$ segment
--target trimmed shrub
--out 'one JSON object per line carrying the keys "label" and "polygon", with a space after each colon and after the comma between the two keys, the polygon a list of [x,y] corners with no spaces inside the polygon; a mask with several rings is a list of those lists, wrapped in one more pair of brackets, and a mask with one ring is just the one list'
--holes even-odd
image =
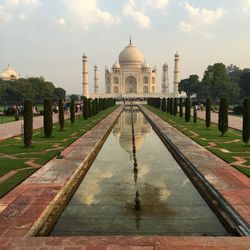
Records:
{"label": "trimmed shrub", "polygon": [[95,103],[96,105],[95,100],[92,100],[92,113],[94,117],[96,114],[96,108]]}
{"label": "trimmed shrub", "polygon": [[220,100],[219,113],[218,128],[221,133],[221,136],[223,136],[226,132],[228,129],[228,103],[226,98],[221,98]]}
{"label": "trimmed shrub", "polygon": [[197,121],[197,110],[195,105],[194,104],[193,115],[193,120],[195,124]]}
{"label": "trimmed shrub", "polygon": [[162,101],[161,110],[164,112],[166,112],[166,98],[164,97]]}
{"label": "trimmed shrub", "polygon": [[179,113],[180,117],[183,117],[183,100],[181,96],[179,99]]}
{"label": "trimmed shrub", "polygon": [[48,138],[52,136],[53,125],[53,121],[52,114],[53,116],[52,108],[52,104],[50,99],[45,99],[44,102],[44,134],[46,138]]}
{"label": "trimmed shrub", "polygon": [[186,98],[185,101],[185,121],[188,122],[190,121],[191,115],[191,102],[190,98]]}
{"label": "trimmed shrub", "polygon": [[211,102],[209,98],[206,100],[206,128],[208,129],[210,127],[211,123]]}
{"label": "trimmed shrub", "polygon": [[178,99],[176,98],[174,98],[174,108],[173,112],[174,116],[176,116],[178,112],[177,107],[178,109]]}
{"label": "trimmed shrub", "polygon": [[89,98],[88,98],[87,102],[88,100],[88,106],[87,104],[88,110],[88,117],[92,117],[92,100],[93,99]]}
{"label": "trimmed shrub", "polygon": [[72,124],[75,123],[75,101],[72,97],[71,99],[70,108],[70,119]]}
{"label": "trimmed shrub", "polygon": [[167,113],[170,113],[170,98],[167,98]]}
{"label": "trimmed shrub", "polygon": [[64,115],[63,100],[61,99],[59,99],[58,107],[59,109],[59,119],[60,131],[63,131],[64,127]]}
{"label": "trimmed shrub", "polygon": [[247,145],[249,141],[250,135],[250,99],[245,99],[243,103],[243,123],[242,136],[243,142]]}
{"label": "trimmed shrub", "polygon": [[87,120],[88,118],[88,99],[85,97],[84,96],[83,103],[83,116],[84,120]]}
{"label": "trimmed shrub", "polygon": [[169,103],[170,101],[170,106],[169,104],[170,108],[170,115],[173,115],[174,113],[174,99],[172,98],[171,97]]}
{"label": "trimmed shrub", "polygon": [[33,117],[32,102],[30,100],[26,100],[25,102],[24,100],[24,145],[26,148],[30,147],[32,142],[33,126]]}

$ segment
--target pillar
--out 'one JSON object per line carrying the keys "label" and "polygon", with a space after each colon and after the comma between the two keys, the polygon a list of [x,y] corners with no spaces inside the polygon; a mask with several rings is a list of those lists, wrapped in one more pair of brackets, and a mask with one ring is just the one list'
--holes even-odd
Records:
{"label": "pillar", "polygon": [[97,94],[95,95],[99,94],[99,76],[98,67],[96,64],[94,67],[94,94]]}
{"label": "pillar", "polygon": [[162,94],[165,96],[169,96],[169,82],[168,71],[168,67],[167,63],[165,63],[162,68],[163,72],[162,81]]}
{"label": "pillar", "polygon": [[178,89],[179,85],[179,72],[180,74],[179,67],[179,56],[177,52],[175,55],[175,59],[174,74],[174,97],[179,97],[179,93]]}
{"label": "pillar", "polygon": [[88,60],[86,55],[84,52],[83,58],[83,62],[82,60],[83,64],[83,96],[84,96],[88,98],[89,98],[89,90],[88,75]]}

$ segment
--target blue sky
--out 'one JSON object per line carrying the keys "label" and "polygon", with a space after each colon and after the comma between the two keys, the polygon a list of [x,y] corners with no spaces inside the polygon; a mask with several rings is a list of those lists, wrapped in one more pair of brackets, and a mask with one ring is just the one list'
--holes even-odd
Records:
{"label": "blue sky", "polygon": [[82,69],[81,58],[84,50],[89,57],[89,71],[90,91],[93,92],[93,65],[97,64],[100,70],[101,90],[104,90],[104,65],[111,67],[118,57],[120,52],[128,43],[130,34],[134,43],[142,52],[146,61],[152,66],[156,65],[158,72],[158,84],[160,92],[161,78],[161,67],[166,61],[169,65],[169,71],[170,82],[173,81],[174,54],[178,50],[181,61],[181,78],[187,77],[191,74],[198,74],[201,78],[204,71],[208,65],[218,62],[222,62],[228,65],[232,63],[242,68],[250,68],[250,34],[249,30],[250,22],[250,0],[204,0],[200,1],[194,0],[119,0],[59,0],[55,1],[47,0],[0,0],[0,65],[1,69],[11,64],[21,76],[42,76],[67,90],[68,93],[81,93],[81,75]]}

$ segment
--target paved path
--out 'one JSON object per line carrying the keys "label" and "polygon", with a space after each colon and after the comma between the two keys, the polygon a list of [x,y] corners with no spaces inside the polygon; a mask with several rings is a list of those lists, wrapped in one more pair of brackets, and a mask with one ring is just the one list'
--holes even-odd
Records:
{"label": "paved path", "polygon": [[[228,119],[229,121],[229,127],[232,128],[239,130],[242,130],[242,117],[232,116],[234,115],[229,115]],[[214,123],[218,123],[218,113],[212,112],[211,113],[211,121]],[[205,120],[205,111],[198,111],[197,114],[198,117]]]}
{"label": "paved path", "polygon": [[[0,141],[16,136],[22,134],[23,119],[18,121],[16,121],[8,123],[0,124]],[[38,129],[42,127],[43,127],[43,116],[33,117],[33,129]],[[53,123],[59,122],[58,121],[58,114],[53,113]],[[69,119],[69,115],[65,113],[65,119]]]}

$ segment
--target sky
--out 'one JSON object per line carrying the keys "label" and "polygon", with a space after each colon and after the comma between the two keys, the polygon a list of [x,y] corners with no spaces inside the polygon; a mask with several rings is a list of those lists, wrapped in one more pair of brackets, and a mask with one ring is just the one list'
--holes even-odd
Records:
{"label": "sky", "polygon": [[94,64],[99,65],[100,83],[100,92],[104,92],[104,73],[105,65],[111,67],[118,58],[120,52],[128,45],[130,35],[134,45],[140,49],[146,61],[152,67],[156,66],[158,73],[158,92],[161,88],[162,66],[165,62],[169,65],[170,90],[172,88],[174,64],[174,55],[177,50],[180,55],[180,79],[186,78],[191,74],[198,74],[201,79],[207,66],[221,61],[224,65],[234,64],[241,68],[250,68],[250,0],[185,0],[65,0],[0,0],[0,71],[9,64],[23,77],[36,76],[43,76],[46,80],[51,81],[58,87],[64,88],[68,94],[82,94],[82,56],[85,51],[89,61],[89,72],[90,92],[93,93]]}

